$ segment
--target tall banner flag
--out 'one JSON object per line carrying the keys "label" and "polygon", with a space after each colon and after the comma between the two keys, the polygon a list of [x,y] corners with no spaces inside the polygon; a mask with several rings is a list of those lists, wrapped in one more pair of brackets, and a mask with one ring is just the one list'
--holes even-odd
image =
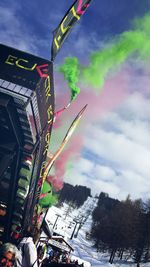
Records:
{"label": "tall banner flag", "polygon": [[51,53],[51,60],[53,61],[55,58],[62,45],[66,38],[69,34],[72,28],[75,24],[80,18],[84,13],[92,0],[76,0],[69,10],[68,11],[55,31],[54,29],[54,34],[52,46]]}
{"label": "tall banner flag", "polygon": [[56,152],[54,154],[50,160],[45,167],[45,171],[43,175],[43,180],[44,182],[53,164],[60,154],[64,148],[66,144],[67,144],[73,133],[79,123],[84,111],[85,111],[85,110],[87,106],[87,103],[78,114],[73,121],[66,134],[60,146]]}

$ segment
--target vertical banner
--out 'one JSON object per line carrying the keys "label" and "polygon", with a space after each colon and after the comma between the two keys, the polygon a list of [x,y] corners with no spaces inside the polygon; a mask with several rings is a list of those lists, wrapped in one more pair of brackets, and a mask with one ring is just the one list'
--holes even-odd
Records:
{"label": "vertical banner", "polygon": [[[45,215],[48,208],[49,207],[45,208],[42,205],[41,197],[40,198],[41,188],[44,186],[49,186],[48,183],[44,185],[44,183],[46,180],[46,178],[53,164],[60,154],[68,142],[81,119],[84,112],[87,106],[88,105],[85,105],[73,121],[66,134],[60,146],[48,163],[46,163],[45,159],[42,163],[40,171],[40,177],[38,183],[36,198],[35,197],[36,203],[33,219],[32,223],[40,228],[43,221],[44,215]],[[47,156],[47,148],[45,145],[45,151]],[[49,131],[47,131],[47,135],[49,135]],[[41,196],[44,195],[42,192]],[[52,195],[53,194],[49,195],[51,197]],[[47,194],[46,192],[45,197]]]}
{"label": "vertical banner", "polygon": [[62,142],[62,143],[58,149],[54,154],[51,159],[45,167],[45,170],[43,175],[43,179],[45,180],[54,162],[58,157],[62,151],[65,146],[68,142],[73,133],[76,128],[76,127],[80,121],[81,118],[87,106],[87,103],[78,114],[75,119],[74,119],[65,136]]}
{"label": "vertical banner", "polygon": [[[40,205],[39,204],[40,195],[41,191],[44,181],[43,175],[44,175],[46,163],[47,154],[50,142],[52,126],[53,119],[54,113],[54,98],[53,77],[53,72],[52,65],[49,65],[47,75],[44,75],[40,80],[38,84],[36,89],[37,91],[37,95],[39,110],[41,118],[43,117],[43,114],[47,114],[43,121],[42,127],[43,131],[41,136],[40,149],[41,152],[39,166],[40,164],[40,170],[38,182],[34,202],[35,203],[34,208],[33,220],[32,221],[33,225],[37,225],[40,228],[42,222],[42,218],[44,211]],[[41,92],[43,92],[43,95],[41,95]]]}
{"label": "vertical banner", "polygon": [[64,17],[59,25],[54,32],[53,43],[52,42],[51,57],[52,62],[55,58],[63,43],[70,32],[72,28],[75,24],[80,18],[84,13],[92,0],[76,0]]}

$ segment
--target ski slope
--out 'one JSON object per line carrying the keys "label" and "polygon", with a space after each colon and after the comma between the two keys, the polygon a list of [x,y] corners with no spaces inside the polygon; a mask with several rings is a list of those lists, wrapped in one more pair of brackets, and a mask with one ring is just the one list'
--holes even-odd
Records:
{"label": "ski slope", "polygon": [[[72,259],[76,259],[77,258],[82,259],[82,262],[79,261],[80,265],[83,261],[85,267],[136,267],[136,264],[131,261],[130,260],[127,264],[117,260],[112,264],[108,263],[109,256],[105,254],[97,252],[93,245],[92,241],[86,239],[86,233],[90,232],[92,221],[92,210],[96,207],[97,203],[97,199],[90,197],[89,196],[87,200],[81,208],[77,209],[72,209],[68,204],[64,203],[63,207],[59,208],[53,206],[49,210],[46,219],[49,223],[51,230],[55,223],[55,226],[53,230],[56,234],[64,236],[65,240],[74,248],[74,252],[71,253]],[[150,266],[147,262],[147,264],[141,264],[140,267],[148,267]],[[79,231],[78,230],[81,221],[85,222]],[[72,235],[74,230],[74,235]],[[76,224],[76,229],[75,227]]]}

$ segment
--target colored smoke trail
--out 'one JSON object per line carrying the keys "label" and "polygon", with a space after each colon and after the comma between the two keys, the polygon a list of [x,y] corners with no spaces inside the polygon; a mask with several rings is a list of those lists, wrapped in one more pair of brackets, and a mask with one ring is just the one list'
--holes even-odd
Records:
{"label": "colored smoke trail", "polygon": [[78,94],[80,93],[80,89],[76,85],[78,81],[79,75],[79,68],[78,59],[76,58],[66,58],[65,63],[66,64],[61,65],[59,71],[64,74],[64,79],[68,81],[69,88],[71,89],[71,101],[75,99]]}
{"label": "colored smoke trail", "polygon": [[99,91],[102,88],[109,73],[112,72],[118,71],[119,67],[131,56],[135,56],[137,60],[137,58],[141,60],[146,60],[150,55],[150,14],[147,14],[142,18],[134,20],[133,25],[133,30],[128,31],[124,32],[115,40],[113,40],[113,44],[111,44],[107,47],[102,50],[97,51],[92,54],[90,58],[90,62],[88,66],[85,67],[79,64],[77,58],[67,58],[64,64],[60,67],[60,71],[64,74],[64,78],[68,81],[68,84],[71,90],[77,87],[77,83],[78,81],[92,86]]}
{"label": "colored smoke trail", "polygon": [[46,181],[51,184],[53,188],[57,191],[60,191],[62,189],[63,185],[63,181],[60,177],[55,174],[56,175],[51,175],[47,176]]}
{"label": "colored smoke trail", "polygon": [[44,207],[42,208],[47,208],[52,206],[53,205],[57,203],[57,197],[56,195],[52,193],[52,188],[51,184],[47,181],[46,180],[43,184],[40,197],[39,202],[40,206]]}
{"label": "colored smoke trail", "polygon": [[[58,182],[63,185],[64,176],[66,171],[67,163],[70,161],[76,159],[79,154],[77,156],[77,151],[80,151],[83,143],[82,136],[80,139],[75,136],[74,135],[70,143],[70,144],[67,148],[67,149],[63,151],[63,152],[55,163],[54,166],[55,170],[55,174],[58,178]],[[74,156],[74,159],[73,158]],[[54,186],[55,188],[55,185]]]}
{"label": "colored smoke trail", "polygon": [[[105,82],[104,90],[97,96],[94,91],[89,87],[85,90],[81,90],[78,100],[73,102],[68,112],[65,112],[57,119],[62,121],[61,122],[62,127],[60,127],[60,121],[58,121],[59,127],[55,129],[52,135],[51,144],[53,145],[50,147],[51,151],[53,146],[55,146],[54,152],[59,143],[60,144],[62,139],[64,135],[63,132],[66,132],[67,127],[66,124],[69,125],[72,119],[75,115],[87,101],[88,106],[86,111],[81,122],[72,137],[64,151],[60,155],[54,164],[54,168],[55,178],[53,178],[53,186],[57,191],[63,184],[63,182],[68,165],[68,162],[72,162],[73,167],[75,168],[77,159],[80,157],[81,152],[84,145],[84,137],[86,126],[99,119],[107,112],[117,107],[128,95],[128,81],[129,73],[126,71],[122,71],[117,75],[109,80]],[[64,94],[63,100],[68,100],[68,95]],[[59,101],[61,106],[62,97],[61,95]]]}
{"label": "colored smoke trail", "polygon": [[[68,160],[70,160],[71,155],[79,154],[83,146],[82,140],[83,132],[83,126],[85,129],[85,124],[98,120],[104,113],[117,107],[129,94],[131,89],[130,78],[132,74],[130,69],[125,71],[121,68],[128,58],[132,56],[137,64],[137,59],[145,63],[148,59],[150,55],[150,40],[149,36],[150,32],[150,14],[148,14],[141,19],[136,19],[134,22],[134,29],[123,33],[116,39],[115,39],[105,48],[92,54],[91,57],[90,64],[86,67],[79,64],[77,59],[67,58],[61,68],[61,73],[63,73],[65,80],[68,82],[69,88],[71,84],[71,95],[73,97],[72,88],[76,88],[78,83],[81,85],[82,89],[77,101],[73,102],[68,112],[64,112],[62,117],[59,117],[59,123],[61,118],[62,120],[61,124],[65,124],[68,119],[72,118],[74,112],[76,112],[83,104],[88,103],[88,108],[80,127],[80,133],[76,135],[74,139],[72,139],[67,148],[60,156],[55,166],[55,170],[60,170],[58,174],[60,180],[62,179],[65,173]],[[103,89],[102,93],[97,95],[96,96],[94,88],[98,93]],[[66,98],[66,103],[68,103],[67,94],[64,94],[63,98]],[[71,146],[78,143],[79,141],[79,146],[74,146],[74,151]],[[63,157],[64,153],[69,155]],[[144,79],[142,82],[144,87]]]}

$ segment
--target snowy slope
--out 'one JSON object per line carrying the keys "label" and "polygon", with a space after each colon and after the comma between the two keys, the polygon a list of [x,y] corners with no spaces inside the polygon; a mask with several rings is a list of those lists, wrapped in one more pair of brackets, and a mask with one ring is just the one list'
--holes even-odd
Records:
{"label": "snowy slope", "polygon": [[[53,225],[55,224],[54,232],[63,235],[66,241],[74,248],[74,252],[72,252],[71,256],[80,258],[90,263],[89,265],[84,264],[84,266],[101,267],[120,267],[118,266],[125,267],[136,267],[136,264],[131,262],[126,263],[120,262],[116,262],[113,264],[109,264],[107,255],[100,253],[98,253],[94,247],[92,242],[86,239],[86,233],[90,231],[92,221],[92,217],[91,215],[93,210],[97,204],[97,199],[89,197],[82,207],[78,209],[73,209],[68,205],[64,203],[63,207],[59,209],[55,207],[50,208],[46,218],[52,230]],[[79,231],[78,230],[80,223],[85,221],[83,225]],[[149,264],[141,264],[141,267],[149,267]],[[73,233],[74,232],[73,238],[71,239]],[[75,228],[76,225],[76,230]]]}

